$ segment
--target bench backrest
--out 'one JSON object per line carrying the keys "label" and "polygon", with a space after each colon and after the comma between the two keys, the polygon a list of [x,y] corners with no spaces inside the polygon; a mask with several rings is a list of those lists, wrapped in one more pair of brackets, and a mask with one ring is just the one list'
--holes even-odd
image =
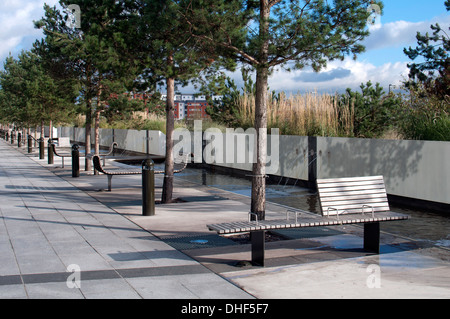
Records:
{"label": "bench backrest", "polygon": [[370,176],[368,177],[338,178],[330,179],[318,179],[317,184],[321,211],[324,216],[330,215],[359,213],[366,212],[377,212],[388,211],[390,210],[385,187],[383,176]]}
{"label": "bench backrest", "polygon": [[53,142],[51,145],[53,153],[57,156],[60,157],[71,157],[71,154],[59,154],[56,149],[56,146]]}

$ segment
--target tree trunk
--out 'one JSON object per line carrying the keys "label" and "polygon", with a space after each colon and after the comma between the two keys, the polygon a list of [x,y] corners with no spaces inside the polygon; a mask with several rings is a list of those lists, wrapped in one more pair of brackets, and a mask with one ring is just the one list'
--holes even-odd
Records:
{"label": "tree trunk", "polygon": [[[94,154],[97,155],[100,153],[99,150],[99,128],[100,114],[100,110],[97,108],[94,115]],[[99,173],[94,167],[94,175],[99,175]]]}
{"label": "tree trunk", "polygon": [[270,14],[270,8],[267,0],[260,0],[260,36],[262,40],[259,56],[256,77],[255,115],[255,127],[257,138],[256,143],[257,147],[256,154],[256,161],[253,165],[252,179],[251,212],[257,214],[259,220],[265,220],[265,183],[266,185],[265,174],[266,157],[267,149],[267,108],[268,70],[268,49],[269,45],[268,38],[269,26],[268,21]]}
{"label": "tree trunk", "polygon": [[101,108],[102,110],[101,101],[102,87],[101,84],[97,95],[97,106],[95,111],[94,122],[94,154],[98,155],[99,153],[99,127]]}
{"label": "tree trunk", "polygon": [[94,152],[97,156],[99,153],[99,131],[100,113],[101,113],[100,110],[96,110],[95,114],[94,123]]}
{"label": "tree trunk", "polygon": [[85,156],[86,154],[85,161],[85,171],[90,171],[92,167],[92,163],[90,159],[86,156],[91,153],[91,126],[92,118],[91,103],[91,99],[88,99],[87,102],[86,118],[85,129]]}
{"label": "tree trunk", "polygon": [[45,137],[45,125],[44,120],[41,120],[41,125],[40,138],[44,139]]}
{"label": "tree trunk", "polygon": [[52,139],[53,137],[53,124],[52,120],[49,120],[49,138]]}
{"label": "tree trunk", "polygon": [[[163,183],[162,197],[161,202],[164,203],[169,203],[172,201],[173,187],[173,173],[174,169],[173,152],[173,142],[174,120],[174,78],[167,78],[167,89],[166,112],[166,145],[165,168],[165,173]],[[174,61],[170,59],[169,61]]]}

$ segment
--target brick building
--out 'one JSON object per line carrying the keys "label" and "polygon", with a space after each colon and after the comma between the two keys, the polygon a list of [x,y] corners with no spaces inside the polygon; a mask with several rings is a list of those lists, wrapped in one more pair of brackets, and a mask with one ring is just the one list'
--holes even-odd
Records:
{"label": "brick building", "polygon": [[[177,94],[174,101],[175,107],[174,114],[175,112],[175,119],[208,119],[211,117],[205,112],[209,104],[208,103],[205,96],[196,96],[192,94]],[[219,96],[213,96],[213,100],[219,100],[222,98]],[[161,99],[166,101],[166,95],[162,95]]]}
{"label": "brick building", "polygon": [[[208,103],[205,96],[202,95],[196,96],[193,94],[177,94],[174,101],[175,109],[174,111],[175,115],[175,119],[179,120],[187,118],[188,119],[208,119],[211,117],[205,112],[209,104]],[[151,94],[141,93],[128,93],[131,99],[135,99],[142,100],[146,103],[151,98]],[[215,100],[221,100],[221,96],[213,96],[212,99]],[[167,96],[164,94],[161,95],[161,100],[165,101]],[[112,97],[117,97],[117,94],[111,94]],[[160,106],[164,109],[164,104]]]}

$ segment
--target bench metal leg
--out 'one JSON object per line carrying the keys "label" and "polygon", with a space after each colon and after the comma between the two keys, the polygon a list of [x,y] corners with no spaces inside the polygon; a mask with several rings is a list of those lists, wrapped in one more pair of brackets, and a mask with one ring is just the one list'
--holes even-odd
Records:
{"label": "bench metal leg", "polygon": [[108,191],[112,191],[111,190],[112,186],[111,188],[112,180],[112,175],[107,175],[108,181]]}
{"label": "bench metal leg", "polygon": [[266,231],[263,230],[259,231],[254,231],[250,233],[251,238],[252,252],[252,263],[255,265],[264,266],[265,244],[265,232]]}
{"label": "bench metal leg", "polygon": [[379,254],[380,250],[380,223],[378,222],[374,222],[372,223],[365,223],[364,226],[364,250],[372,252]]}

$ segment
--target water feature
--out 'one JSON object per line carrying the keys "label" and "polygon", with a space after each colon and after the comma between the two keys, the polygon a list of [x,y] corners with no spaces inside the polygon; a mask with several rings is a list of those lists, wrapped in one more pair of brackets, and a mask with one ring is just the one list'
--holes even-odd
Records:
{"label": "water feature", "polygon": [[[417,241],[423,241],[438,246],[450,248],[450,215],[423,210],[406,209],[406,208],[395,206],[391,204],[391,210],[394,211],[407,214],[411,216],[410,220],[394,223],[381,223],[381,230],[390,233],[411,238]],[[306,188],[281,183],[266,186],[266,199],[267,201],[313,212],[320,213],[318,198],[317,193],[312,193]],[[247,196],[251,196],[251,181],[245,178],[235,177],[218,173],[213,173],[206,169],[187,168],[181,173],[176,175],[178,177],[196,183],[221,189]]]}
{"label": "water feature", "polygon": [[[390,204],[391,210],[397,212],[407,214],[411,216],[410,220],[399,222],[381,223],[381,230],[390,233],[414,239],[442,247],[450,248],[450,214],[438,213],[430,211],[415,209],[410,209]],[[295,180],[293,185],[282,183],[266,185],[266,200],[275,203],[320,214],[319,202],[317,194],[304,187],[295,186]],[[195,168],[187,168],[182,172],[177,174],[177,177],[191,182],[224,190],[250,197],[251,195],[251,183],[250,179],[241,177],[236,177],[211,171],[207,169]],[[164,169],[163,164],[155,164],[155,170]],[[127,164],[141,165],[138,163],[128,162]]]}

